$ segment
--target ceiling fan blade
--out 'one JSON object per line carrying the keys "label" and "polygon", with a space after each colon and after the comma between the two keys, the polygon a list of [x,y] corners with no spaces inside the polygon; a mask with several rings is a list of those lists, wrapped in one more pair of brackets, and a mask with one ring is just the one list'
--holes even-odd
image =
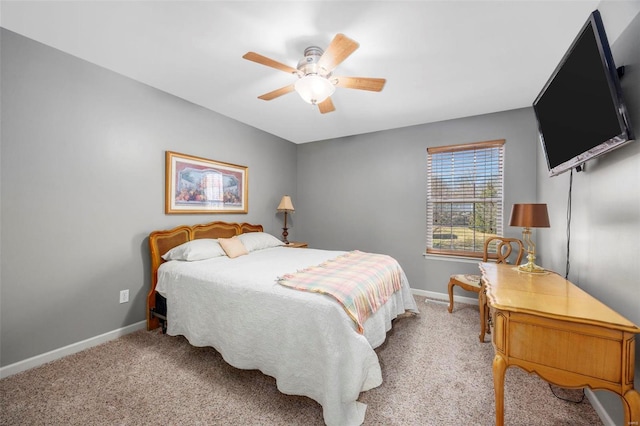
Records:
{"label": "ceiling fan blade", "polygon": [[336,110],[331,99],[331,97],[328,97],[322,102],[318,104],[319,109],[322,114],[328,113]]}
{"label": "ceiling fan blade", "polygon": [[349,77],[340,76],[336,77],[331,77],[331,81],[338,87],[371,91],[380,92],[383,88],[386,82],[386,79],[378,78],[354,77]]}
{"label": "ceiling fan blade", "polygon": [[337,34],[332,41],[321,57],[318,61],[318,66],[329,72],[331,71],[341,63],[359,47],[358,43],[342,34]]}
{"label": "ceiling fan blade", "polygon": [[268,101],[276,98],[291,92],[294,91],[295,85],[291,84],[262,95],[257,98]]}
{"label": "ceiling fan blade", "polygon": [[289,73],[294,74],[298,73],[297,69],[296,69],[254,52],[248,52],[242,57],[245,59],[267,66]]}

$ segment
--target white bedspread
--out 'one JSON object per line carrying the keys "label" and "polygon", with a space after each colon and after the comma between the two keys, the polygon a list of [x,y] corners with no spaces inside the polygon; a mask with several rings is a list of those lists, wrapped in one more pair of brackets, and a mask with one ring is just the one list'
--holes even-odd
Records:
{"label": "white bedspread", "polygon": [[216,349],[230,365],[243,369],[256,369],[276,378],[278,389],[285,394],[304,395],[322,404],[325,424],[332,426],[359,425],[363,423],[366,405],[358,402],[359,393],[378,386],[383,382],[378,357],[373,349],[383,343],[394,318],[406,311],[419,312],[403,272],[403,287],[385,305],[366,321],[364,335],[357,333],[355,324],[348,316],[341,305],[329,296],[300,291],[282,286],[275,280],[280,276],[320,263],[345,252],[277,247],[261,250],[233,259],[223,257],[193,262],[170,261],[161,265],[158,271],[157,291],[167,298],[168,335],[184,335],[193,346],[210,346]]}

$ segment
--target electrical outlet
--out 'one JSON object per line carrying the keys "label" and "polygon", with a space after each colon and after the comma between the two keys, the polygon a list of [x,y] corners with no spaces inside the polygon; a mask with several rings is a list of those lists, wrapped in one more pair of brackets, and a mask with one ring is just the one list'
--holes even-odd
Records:
{"label": "electrical outlet", "polygon": [[119,302],[122,304],[123,303],[127,303],[129,300],[129,290],[127,289],[125,290],[120,291],[120,298]]}

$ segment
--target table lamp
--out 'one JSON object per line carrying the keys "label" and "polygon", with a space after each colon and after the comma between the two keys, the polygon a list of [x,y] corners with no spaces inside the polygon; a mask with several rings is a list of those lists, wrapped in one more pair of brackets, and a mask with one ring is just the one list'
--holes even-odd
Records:
{"label": "table lamp", "polygon": [[281,200],[277,208],[277,211],[284,211],[284,221],[283,234],[282,232],[283,237],[283,241],[285,244],[289,244],[289,241],[287,239],[288,234],[287,221],[287,216],[288,212],[294,212],[294,207],[291,200],[290,196],[284,195]]}
{"label": "table lamp", "polygon": [[546,227],[550,227],[546,204],[514,204],[511,213],[510,226],[523,227],[523,241],[527,247],[527,263],[518,266],[518,270],[522,272],[533,273],[545,273],[545,269],[535,264],[535,245],[531,239],[531,228]]}

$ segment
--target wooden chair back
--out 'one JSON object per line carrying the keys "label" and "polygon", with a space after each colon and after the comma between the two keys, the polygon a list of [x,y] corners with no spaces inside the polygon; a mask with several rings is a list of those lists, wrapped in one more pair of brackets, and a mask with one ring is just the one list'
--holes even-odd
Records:
{"label": "wooden chair back", "polygon": [[[496,263],[509,263],[509,258],[512,254],[516,254],[515,265],[519,265],[524,255],[524,246],[521,240],[514,238],[510,238],[497,236],[486,238],[484,245],[484,250],[483,261],[486,262],[494,258]],[[489,245],[495,241],[496,247],[496,254],[489,253]]]}

